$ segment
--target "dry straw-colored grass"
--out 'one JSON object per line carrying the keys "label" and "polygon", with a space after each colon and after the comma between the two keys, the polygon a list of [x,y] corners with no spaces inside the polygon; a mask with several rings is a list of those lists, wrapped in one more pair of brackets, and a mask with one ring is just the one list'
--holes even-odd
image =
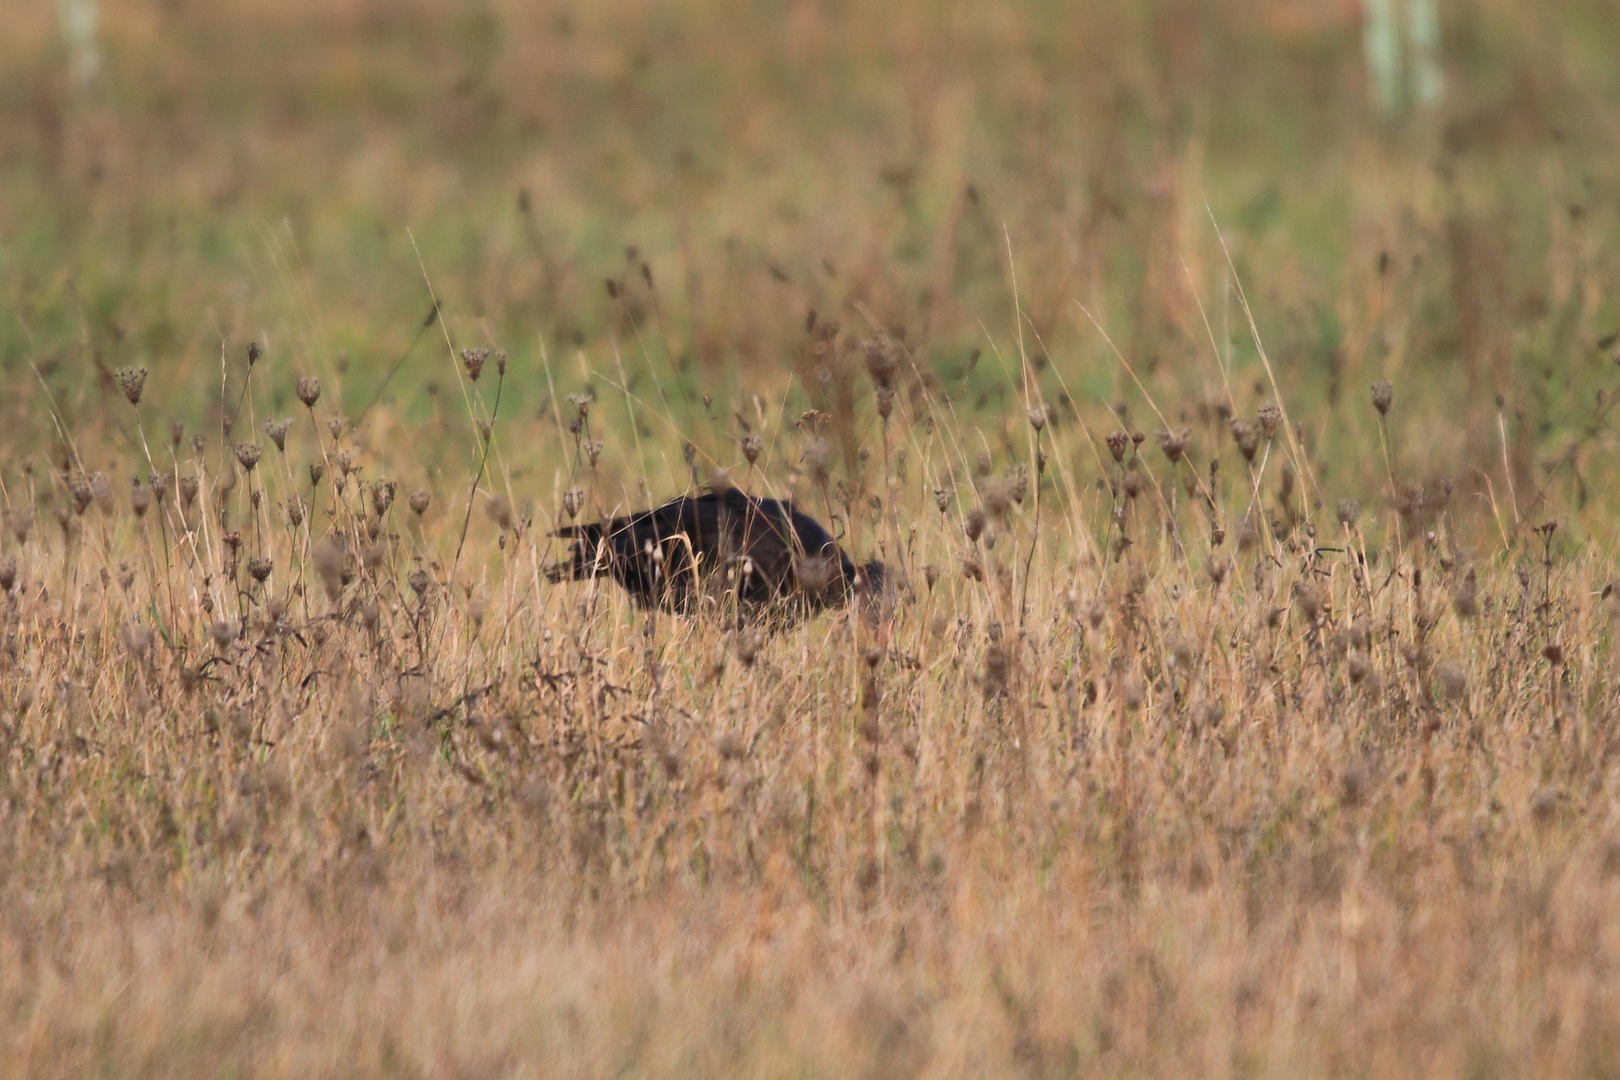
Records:
{"label": "dry straw-colored grass", "polygon": [[[1612,5],[1473,2],[1447,9],[1449,98],[1441,114],[1388,125],[1361,107],[1356,33],[1337,6],[1278,3],[683,5],[222,0],[156,5],[104,2],[105,80],[73,87],[42,4],[0,27],[0,1076],[1588,1076],[1620,1067],[1620,685],[1614,465],[1617,96]],[[610,581],[553,585],[554,528],[710,484],[716,470],[753,493],[792,496],[902,583],[886,601],[787,625],[741,620],[720,579],[695,617],[637,611]]]}
{"label": "dry straw-colored grass", "polygon": [[[386,459],[337,431],[317,398],[280,447],[205,438],[153,450],[158,480],[131,487],[67,464],[12,487],[3,607],[4,683],[3,1071],[140,1075],[697,1073],[1452,1072],[1489,1062],[1513,1072],[1575,1073],[1607,1058],[1615,1034],[1608,968],[1620,881],[1614,777],[1618,595],[1550,523],[1509,552],[1476,551],[1450,483],[1397,484],[1387,509],[1324,514],[1312,468],[1277,414],[1152,439],[1052,423],[1038,403],[1006,424],[1012,460],[995,469],[970,458],[962,432],[920,392],[867,432],[865,487],[889,500],[843,506],[850,535],[910,574],[891,607],[854,609],[769,634],[735,623],[722,588],[696,619],[634,612],[608,581],[561,587],[544,581],[553,513],[478,492],[487,517],[462,552],[463,516],[398,493]],[[776,468],[810,504],[851,491],[852,477],[818,486],[813,464]],[[765,417],[762,426],[817,452],[832,420]],[[481,403],[496,362],[471,354],[474,429],[499,425]],[[602,503],[607,450],[572,474],[585,499]],[[849,335],[819,335],[831,354],[863,352]],[[579,448],[600,409],[579,398]]]}

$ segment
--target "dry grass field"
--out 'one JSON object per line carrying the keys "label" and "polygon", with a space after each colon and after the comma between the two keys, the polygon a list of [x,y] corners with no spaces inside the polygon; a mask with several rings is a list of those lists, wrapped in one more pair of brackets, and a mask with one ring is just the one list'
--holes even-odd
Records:
{"label": "dry grass field", "polygon": [[[688,5],[346,0],[104,0],[99,76],[76,82],[49,3],[11,4],[0,43],[0,1075],[136,1077],[1612,1076],[1620,1073],[1620,450],[1620,17],[1608,2],[1446,4],[1446,99],[1436,111],[1383,119],[1369,107],[1355,5],[1295,0],[1098,4],[692,0]],[[790,623],[744,618],[718,577],[690,616],[638,610],[611,581],[551,583],[558,528],[720,483],[798,501],[897,582],[884,599]]]}

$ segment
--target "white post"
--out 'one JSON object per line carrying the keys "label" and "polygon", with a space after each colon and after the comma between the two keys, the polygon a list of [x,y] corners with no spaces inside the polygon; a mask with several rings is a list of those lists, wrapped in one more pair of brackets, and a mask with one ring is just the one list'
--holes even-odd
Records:
{"label": "white post", "polygon": [[75,81],[84,84],[91,82],[99,72],[100,60],[97,43],[98,15],[95,0],[56,0],[60,25],[69,56],[70,67]]}
{"label": "white post", "polygon": [[1363,40],[1365,57],[1374,100],[1386,117],[1393,117],[1398,113],[1401,101],[1401,45],[1394,10],[1394,0],[1364,0]]}
{"label": "white post", "polygon": [[1428,108],[1438,103],[1444,92],[1443,74],[1440,62],[1440,24],[1436,0],[1407,0],[1408,31],[1411,49],[1411,89],[1413,98],[1418,108]]}

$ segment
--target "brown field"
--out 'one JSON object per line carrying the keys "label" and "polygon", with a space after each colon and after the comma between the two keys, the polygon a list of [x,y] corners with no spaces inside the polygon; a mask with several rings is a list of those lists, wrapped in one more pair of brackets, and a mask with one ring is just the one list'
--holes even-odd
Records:
{"label": "brown field", "polygon": [[[1614,1076],[1620,1072],[1620,517],[1614,403],[1620,390],[1620,15],[1607,3],[1445,5],[1447,97],[1437,111],[1383,119],[1369,106],[1355,5],[1302,1],[606,3],[106,0],[96,78],[77,81],[48,3],[7,13],[0,40],[0,1075],[136,1077]],[[900,580],[888,599],[784,626],[743,620],[719,578],[694,616],[639,611],[610,581],[552,584],[557,528],[715,483],[793,498]]]}

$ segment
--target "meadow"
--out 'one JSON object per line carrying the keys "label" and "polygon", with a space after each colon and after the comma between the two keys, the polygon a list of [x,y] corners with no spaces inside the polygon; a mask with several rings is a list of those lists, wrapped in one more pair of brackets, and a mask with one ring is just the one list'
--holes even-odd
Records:
{"label": "meadow", "polygon": [[[51,4],[8,10],[0,43],[0,1075],[25,1077],[1080,1076],[1614,1076],[1620,1063],[1620,508],[1610,487],[1620,458],[1620,15],[1610,3],[1464,0],[1444,8],[1446,96],[1436,108],[1381,115],[1367,90],[1356,5],[1299,0],[1050,4],[436,0],[105,0],[93,79],[66,52]],[[639,610],[610,580],[553,583],[557,528],[721,485],[798,500],[858,559],[882,558],[895,585],[882,599],[787,623],[750,619],[717,577],[690,614]]]}

